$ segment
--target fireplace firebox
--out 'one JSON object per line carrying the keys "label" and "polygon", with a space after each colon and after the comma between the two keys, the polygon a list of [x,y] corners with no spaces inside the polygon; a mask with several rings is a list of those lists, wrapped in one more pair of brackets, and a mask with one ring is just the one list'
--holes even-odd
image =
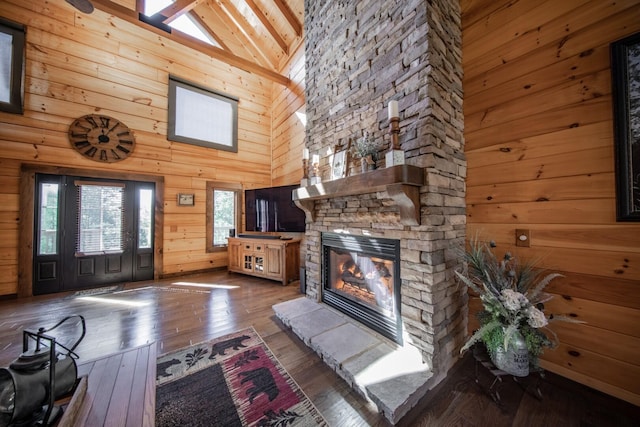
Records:
{"label": "fireplace firebox", "polygon": [[323,278],[322,301],[397,343],[402,344],[402,324],[400,312],[400,245],[398,240],[332,233],[322,233]]}

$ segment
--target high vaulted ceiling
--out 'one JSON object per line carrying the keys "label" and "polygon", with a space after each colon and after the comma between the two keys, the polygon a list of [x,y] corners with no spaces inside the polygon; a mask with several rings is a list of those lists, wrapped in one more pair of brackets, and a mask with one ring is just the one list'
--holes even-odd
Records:
{"label": "high vaulted ceiling", "polygon": [[217,46],[213,46],[174,29],[168,34],[154,26],[139,19],[139,12],[144,11],[144,0],[91,0],[95,8],[127,20],[152,31],[158,32],[176,41],[209,54],[234,66],[266,77],[281,84],[288,84],[288,79],[279,72],[303,39],[304,0],[178,0],[155,15],[153,21],[167,25],[184,14],[188,14],[192,20],[216,42]]}

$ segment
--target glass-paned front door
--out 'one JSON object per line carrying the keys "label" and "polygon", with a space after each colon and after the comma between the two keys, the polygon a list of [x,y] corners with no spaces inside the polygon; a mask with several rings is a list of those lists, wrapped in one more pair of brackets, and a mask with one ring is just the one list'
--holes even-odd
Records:
{"label": "glass-paned front door", "polygon": [[117,180],[92,179],[81,177],[36,174],[34,251],[33,274],[33,294],[40,294],[95,287],[132,281],[154,279],[154,223],[155,187],[153,183]]}

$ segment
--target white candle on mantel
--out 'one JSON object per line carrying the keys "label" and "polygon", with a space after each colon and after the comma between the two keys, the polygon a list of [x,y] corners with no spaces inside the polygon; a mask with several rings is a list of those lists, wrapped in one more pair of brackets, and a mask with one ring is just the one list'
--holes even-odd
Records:
{"label": "white candle on mantel", "polygon": [[309,158],[309,150],[308,148],[304,148],[303,150],[303,154],[302,156],[303,160],[308,160]]}
{"label": "white candle on mantel", "polygon": [[312,157],[312,164],[319,164],[319,156],[318,154],[314,154]]}
{"label": "white candle on mantel", "polygon": [[394,100],[393,100],[389,102],[388,107],[388,117],[390,121],[393,118],[398,118],[399,116],[398,106],[398,102]]}

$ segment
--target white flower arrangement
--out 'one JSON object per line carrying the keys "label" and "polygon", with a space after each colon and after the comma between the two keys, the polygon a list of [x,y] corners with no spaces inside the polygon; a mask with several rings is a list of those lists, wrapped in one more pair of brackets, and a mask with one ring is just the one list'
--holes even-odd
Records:
{"label": "white flower arrangement", "polygon": [[[562,275],[555,273],[544,275],[535,270],[531,264],[519,265],[512,255],[506,252],[502,260],[498,260],[492,251],[496,243],[481,243],[476,239],[470,242],[470,250],[462,254],[468,269],[467,274],[456,272],[461,281],[478,294],[483,304],[483,309],[478,315],[481,326],[469,339],[462,348],[462,353],[479,341],[483,341],[489,353],[494,355],[499,349],[506,350],[519,331],[526,343],[531,364],[537,367],[537,359],[546,347],[553,347],[557,340],[554,332],[546,328],[550,321],[561,320],[577,323],[584,323],[563,316],[553,315],[546,316],[543,304],[553,297],[543,292],[544,288],[554,279]],[[550,340],[545,332],[550,333],[555,340]]]}
{"label": "white flower arrangement", "polygon": [[365,131],[362,137],[356,139],[354,144],[352,146],[352,150],[355,157],[360,158],[365,158],[371,154],[373,161],[377,160],[378,147],[374,140],[370,137],[369,132]]}

